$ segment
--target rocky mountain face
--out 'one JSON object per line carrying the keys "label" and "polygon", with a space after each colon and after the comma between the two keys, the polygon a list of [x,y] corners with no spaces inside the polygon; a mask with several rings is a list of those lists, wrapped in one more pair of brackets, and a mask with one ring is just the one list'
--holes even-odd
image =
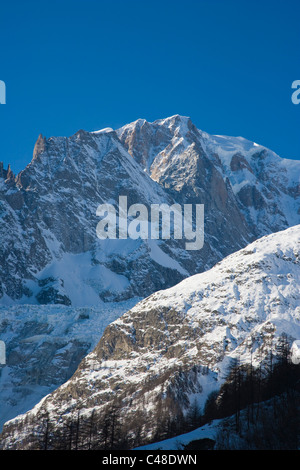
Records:
{"label": "rocky mountain face", "polygon": [[[40,134],[35,146],[31,163],[16,176],[0,167],[0,199],[2,244],[0,250],[1,267],[0,304],[5,305],[14,303],[27,304],[62,304],[76,306],[95,305],[100,300],[124,300],[135,296],[144,297],[159,289],[169,287],[186,277],[210,268],[223,257],[241,248],[258,237],[300,223],[300,162],[282,159],[263,147],[240,138],[211,136],[197,129],[188,117],[174,116],[154,123],[139,120],[116,131],[109,129],[92,133],[81,130],[69,138],[57,137],[47,139]],[[96,211],[99,204],[111,203],[117,206],[119,195],[127,196],[128,204],[141,203],[149,207],[153,204],[204,204],[205,217],[204,224],[205,239],[203,248],[193,253],[185,249],[183,240],[99,240],[96,235],[97,218]]]}
{"label": "rocky mountain face", "polygon": [[64,438],[72,420],[78,425],[77,431],[82,445],[87,445],[87,424],[98,423],[98,430],[103,429],[108,416],[116,418],[116,410],[119,409],[118,424],[130,439],[131,444],[145,444],[155,439],[157,428],[168,417],[184,415],[195,400],[202,407],[210,391],[218,390],[224,380],[226,370],[232,359],[237,359],[242,363],[250,363],[256,367],[269,360],[270,351],[274,352],[281,335],[285,334],[291,346],[300,339],[300,225],[263,237],[237,252],[228,256],[208,271],[193,276],[168,289],[157,292],[143,300],[107,327],[96,348],[84,358],[71,379],[47,396],[30,411],[5,424],[0,443],[4,449],[14,448],[21,449],[38,448],[45,439],[45,428],[55,443],[55,437]]}
{"label": "rocky mountain face", "polygon": [[[141,164],[152,179],[160,183],[163,187],[171,190],[181,200],[202,201],[207,209],[206,232],[208,236],[217,230],[215,223],[222,233],[229,218],[233,229],[238,227],[234,235],[248,239],[250,234],[256,238],[287,227],[299,223],[300,207],[299,208],[300,183],[299,162],[280,158],[269,149],[241,137],[215,136],[197,129],[189,118],[176,115],[172,117],[150,123],[141,119],[118,130],[118,136],[135,160]],[[224,217],[217,219],[216,212],[218,208]],[[215,230],[209,229],[211,223]],[[245,220],[241,221],[241,213]],[[217,237],[231,240],[226,237]]]}
{"label": "rocky mountain face", "polygon": [[46,395],[68,380],[76,370],[80,361],[95,347],[103,333],[105,327],[137,303],[138,299],[134,298],[123,302],[102,302],[99,306],[77,307],[56,304],[50,305],[24,305],[4,306],[0,307],[0,337],[6,346],[6,364],[0,367],[0,424],[1,430],[4,422],[30,409]]}
{"label": "rocky mountain face", "polygon": [[[51,138],[47,140],[40,136],[36,144],[32,162],[14,178],[1,180],[1,225],[3,243],[1,247],[1,290],[2,304],[20,303],[33,304],[97,305],[101,300],[122,300],[137,295],[144,295],[179,279],[189,273],[174,259],[171,270],[168,264],[169,256],[165,255],[167,263],[158,264],[160,246],[152,256],[152,247],[138,240],[134,243],[127,239],[121,245],[113,240],[98,240],[95,229],[99,220],[95,213],[99,204],[118,202],[119,195],[127,196],[129,205],[134,202],[151,203],[171,202],[160,186],[149,178],[125,150],[114,132],[106,132],[95,134],[80,131],[70,138]],[[180,247],[177,243],[178,252],[176,256],[180,259]],[[191,261],[191,270],[195,269],[195,263]]]}
{"label": "rocky mountain face", "polygon": [[[177,115],[150,123],[142,119],[116,130],[107,128],[97,132],[79,131],[71,137],[39,137],[34,148],[32,161],[18,174],[0,164],[0,230],[2,243],[0,249],[0,339],[6,342],[7,364],[1,371],[0,382],[0,423],[28,410],[44,396],[71,377],[82,358],[95,347],[105,327],[143,298],[163,289],[169,288],[197,273],[205,272],[226,256],[245,247],[257,238],[300,223],[300,162],[282,159],[266,148],[240,137],[212,136],[196,128],[189,118]],[[156,239],[98,240],[96,230],[99,219],[95,212],[99,204],[110,203],[117,206],[120,195],[128,197],[128,204],[141,203],[148,207],[152,204],[204,204],[204,247],[197,251],[185,250],[185,239]],[[159,332],[150,329],[148,333],[151,337]],[[179,321],[176,316],[169,323]]]}

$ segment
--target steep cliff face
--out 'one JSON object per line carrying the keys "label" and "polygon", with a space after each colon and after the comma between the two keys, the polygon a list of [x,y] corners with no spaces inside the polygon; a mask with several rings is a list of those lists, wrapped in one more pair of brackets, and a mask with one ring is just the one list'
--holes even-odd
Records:
{"label": "steep cliff face", "polygon": [[[96,216],[97,206],[108,202],[117,206],[120,195],[127,196],[129,205],[138,202],[146,205],[173,202],[158,184],[154,182],[128,154],[114,132],[90,133],[80,131],[70,138],[54,138],[46,139],[40,136],[35,147],[33,161],[12,181],[2,179],[1,184],[2,229],[4,242],[1,246],[1,283],[2,305],[14,301],[21,303],[57,303],[76,306],[97,305],[101,298],[107,300],[122,300],[136,295],[145,296],[163,286],[168,286],[194,271],[197,263],[188,254],[182,258],[183,242],[174,240],[149,243],[141,240],[98,240],[95,229],[100,218]],[[167,252],[164,257],[160,255],[162,249],[165,243]],[[188,271],[184,265],[184,260],[190,265]]]}
{"label": "steep cliff face", "polygon": [[299,161],[283,159],[267,148],[241,137],[220,136],[212,135],[197,129],[188,117],[177,115],[163,119],[150,123],[140,119],[117,130],[118,136],[133,158],[141,164],[154,180],[159,182],[162,186],[169,188],[187,200],[201,199],[205,205],[210,216],[219,209],[226,223],[238,228],[241,238],[250,234],[256,238],[264,235],[299,223],[300,171]]}
{"label": "steep cliff face", "polygon": [[[48,139],[40,135],[35,146],[31,163],[15,177],[10,169],[0,171],[1,230],[3,242],[1,246],[1,284],[0,288],[1,304],[20,303],[57,303],[76,306],[95,305],[99,299],[116,300],[148,295],[156,290],[169,287],[188,276],[208,269],[225,256],[241,248],[258,237],[300,223],[299,203],[300,199],[299,187],[300,166],[298,161],[283,160],[267,149],[244,139],[209,135],[197,129],[188,117],[174,116],[151,124],[141,119],[116,131],[109,129],[92,133],[81,130],[71,137],[52,137]],[[204,204],[205,219],[204,224],[205,237],[203,248],[193,253],[186,251],[183,240],[134,240],[100,241],[95,234],[99,219],[96,215],[97,205],[109,202],[117,205],[120,194],[128,197],[128,204],[141,203],[150,208],[151,204]]]}
{"label": "steep cliff face", "polygon": [[81,415],[86,423],[93,416],[103,424],[106,410],[118,405],[121,409],[119,418],[134,442],[138,431],[139,443],[145,443],[154,438],[158,416],[184,413],[195,399],[201,407],[210,391],[218,389],[224,380],[226,368],[234,357],[243,363],[251,362],[254,367],[263,363],[276,348],[280,335],[285,334],[291,344],[300,338],[299,314],[300,296],[300,225],[262,238],[239,251],[227,257],[210,270],[186,279],[174,287],[155,293],[142,301],[106,328],[100,341],[94,350],[83,359],[72,378],[40,402],[33,410],[6,423],[2,436],[2,448],[36,448],[39,444],[36,438],[42,431],[41,423],[48,421],[54,434],[63,430],[70,417]]}

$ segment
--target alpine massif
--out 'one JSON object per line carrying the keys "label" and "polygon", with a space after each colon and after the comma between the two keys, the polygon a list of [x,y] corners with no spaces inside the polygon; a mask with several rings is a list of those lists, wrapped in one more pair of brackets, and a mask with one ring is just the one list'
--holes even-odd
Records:
{"label": "alpine massif", "polygon": [[[158,289],[169,287],[187,276],[208,269],[225,256],[263,235],[300,223],[299,195],[300,162],[283,159],[261,146],[241,138],[211,136],[196,129],[189,118],[174,116],[154,123],[139,120],[116,131],[109,129],[92,133],[80,131],[70,138],[58,137],[46,139],[40,135],[36,143],[31,163],[15,177],[10,169],[1,171],[1,280],[0,293],[2,305],[16,304],[61,304],[77,306],[95,305],[101,300],[118,300],[147,295]],[[141,203],[149,206],[155,203],[202,203],[205,208],[205,246],[197,253],[189,253],[179,240],[160,240],[156,243],[145,240],[114,242],[96,239],[97,211],[98,204],[112,203],[117,205],[120,194],[128,197],[128,204]]]}
{"label": "alpine massif", "polygon": [[[65,382],[31,412],[6,424],[2,440],[5,448],[37,445],[33,437],[38,420],[49,415],[52,423],[61,416],[62,423],[79,411],[89,421],[93,408],[101,421],[106,408],[122,400],[121,414],[128,417],[129,433],[136,442],[134,423],[141,412],[140,441],[145,442],[153,438],[155,406],[177,406],[183,414],[193,393],[202,405],[209,390],[219,386],[223,367],[230,356],[237,354],[244,359],[249,356],[249,337],[262,357],[279,332],[286,332],[293,341],[300,337],[296,328],[299,311],[299,227],[288,228],[300,224],[300,162],[281,158],[267,148],[239,137],[213,136],[197,129],[189,118],[177,115],[150,123],[142,119],[116,130],[106,129],[96,132],[79,131],[72,137],[38,137],[31,163],[17,175],[0,165],[1,250],[0,331],[7,348],[7,364],[2,370],[1,381],[2,387],[1,408],[2,422],[28,410],[43,397]],[[129,204],[204,204],[204,247],[198,251],[185,251],[184,240],[171,239],[167,240],[99,240],[96,235],[98,204],[118,204],[119,195],[127,196]]]}

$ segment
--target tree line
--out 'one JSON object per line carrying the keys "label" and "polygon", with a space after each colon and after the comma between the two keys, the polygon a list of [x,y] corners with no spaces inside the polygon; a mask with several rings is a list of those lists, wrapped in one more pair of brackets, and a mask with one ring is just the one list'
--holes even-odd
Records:
{"label": "tree line", "polygon": [[[202,411],[195,400],[185,413],[179,403],[177,391],[170,387],[164,388],[164,383],[158,378],[161,389],[152,408],[148,410],[145,402],[142,407],[133,409],[125,415],[121,396],[99,412],[95,410],[87,416],[83,410],[72,413],[53,422],[48,415],[45,415],[35,436],[36,448],[46,450],[58,449],[65,450],[127,450],[147,443],[161,441],[193,430],[215,419],[224,419],[224,424],[216,439],[216,448],[278,448],[291,449],[299,447],[300,365],[292,363],[290,355],[290,344],[286,335],[282,335],[275,351],[271,350],[267,358],[260,361],[258,367],[254,367],[251,356],[250,364],[243,364],[237,359],[233,360],[229,368],[224,382],[220,389],[210,393]],[[179,380],[185,380],[185,373],[178,372]],[[154,385],[144,385],[150,390]]]}

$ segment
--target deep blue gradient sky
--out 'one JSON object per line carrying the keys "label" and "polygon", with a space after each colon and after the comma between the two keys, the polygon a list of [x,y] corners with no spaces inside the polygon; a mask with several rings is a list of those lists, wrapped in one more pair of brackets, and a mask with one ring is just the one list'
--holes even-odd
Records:
{"label": "deep blue gradient sky", "polygon": [[300,107],[291,103],[292,82],[300,78],[300,4],[299,0],[108,0],[0,0],[0,79],[7,83],[7,105],[0,105],[0,162],[11,163],[13,171],[18,172],[31,161],[34,144],[40,132],[47,137],[55,135],[71,135],[81,128],[90,131],[106,127],[116,128],[142,117],[150,121],[176,114],[189,115],[197,127],[209,133],[243,136],[270,148],[283,157],[300,159]]}

